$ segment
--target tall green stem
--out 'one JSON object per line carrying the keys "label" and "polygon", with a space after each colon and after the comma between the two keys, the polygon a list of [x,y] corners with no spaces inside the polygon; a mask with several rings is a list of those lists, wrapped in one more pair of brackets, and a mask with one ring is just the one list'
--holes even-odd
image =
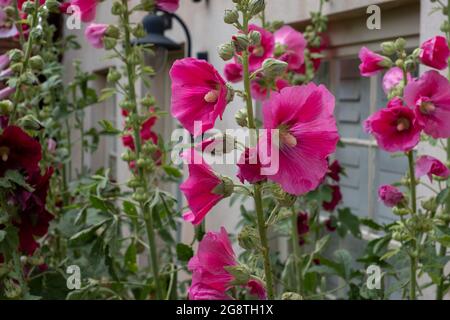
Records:
{"label": "tall green stem", "polygon": [[[417,281],[416,277],[417,269],[417,263],[418,247],[419,243],[417,239],[415,233],[413,236],[413,245],[414,251],[410,255],[410,300],[416,300],[416,293]],[[414,164],[414,155],[412,150],[408,152],[409,175],[410,185],[411,207],[413,216],[417,214],[416,184]]]}
{"label": "tall green stem", "polygon": [[[161,299],[164,297],[160,281],[159,273],[158,254],[156,248],[156,239],[152,213],[145,201],[139,201],[140,210],[145,222],[147,235],[150,249],[150,253],[148,257],[152,272],[156,290],[156,298]],[[124,42],[125,54],[125,61],[128,80],[128,97],[134,108],[133,112],[139,115],[139,110],[137,104],[137,100],[135,88],[135,66],[130,60],[132,53],[131,40],[129,12],[127,0],[122,0],[122,4],[125,9],[123,15]],[[137,158],[139,159],[141,154],[141,146],[140,127],[136,125],[133,127]],[[145,172],[142,168],[138,168],[138,174],[144,190],[148,191],[148,181]]]}
{"label": "tall green stem", "polygon": [[[254,184],[254,194],[255,208],[257,217],[257,221],[262,253],[264,261],[264,268],[268,298],[272,300],[275,298],[272,276],[272,269],[270,259],[270,254],[267,236],[267,230],[262,203],[262,199],[261,184]],[[246,102],[248,118],[248,126],[250,130],[251,137],[250,138],[253,146],[257,141],[257,136],[255,133],[256,128],[253,107],[253,103],[251,95],[250,83],[249,60],[249,55],[247,50],[244,50],[243,55],[244,86],[246,94]],[[244,13],[243,22],[243,29],[246,34],[248,34],[249,17]]]}
{"label": "tall green stem", "polygon": [[303,295],[303,276],[301,264],[301,256],[299,244],[299,238],[297,224],[297,214],[293,205],[291,209],[292,210],[291,225],[291,233],[292,243],[294,258],[294,268],[297,280],[296,282],[297,286],[297,293]]}
{"label": "tall green stem", "polygon": [[[438,300],[443,300],[445,292],[444,288],[445,284],[445,271],[443,266],[439,271],[440,275],[440,281],[437,287],[436,298]],[[450,137],[447,141],[447,146],[446,150],[447,156],[447,164],[450,163]],[[441,244],[439,252],[439,256],[445,257],[447,251],[447,247]],[[450,25],[450,0],[449,0],[447,4],[447,20]],[[450,197],[447,197],[446,210],[447,215],[450,215]],[[450,30],[446,30],[446,34],[449,46],[450,46]],[[450,66],[448,68],[448,80],[450,81]],[[450,189],[450,183],[447,183],[447,188]],[[450,64],[450,60],[449,58],[449,63]],[[447,225],[448,227],[448,222]]]}

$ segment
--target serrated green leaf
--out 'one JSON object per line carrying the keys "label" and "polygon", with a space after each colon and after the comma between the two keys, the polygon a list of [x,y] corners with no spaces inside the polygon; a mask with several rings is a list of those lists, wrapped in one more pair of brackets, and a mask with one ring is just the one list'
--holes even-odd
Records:
{"label": "serrated green leaf", "polygon": [[193,249],[189,246],[183,243],[178,243],[176,247],[176,251],[178,260],[185,262],[187,262],[191,259],[194,254]]}

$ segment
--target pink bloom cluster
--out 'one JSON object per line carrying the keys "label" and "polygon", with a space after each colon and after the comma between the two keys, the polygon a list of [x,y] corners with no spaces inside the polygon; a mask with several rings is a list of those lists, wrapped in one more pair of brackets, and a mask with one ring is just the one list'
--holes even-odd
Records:
{"label": "pink bloom cluster", "polygon": [[[232,288],[232,281],[235,280],[233,276],[226,268],[229,267],[234,267],[238,265],[232,246],[225,228],[222,227],[220,232],[208,232],[199,244],[197,254],[189,261],[188,266],[189,270],[193,272],[192,283],[189,289],[189,300],[229,300],[232,298],[225,292]],[[265,289],[259,281],[251,279],[245,285],[249,288],[250,294],[262,299],[266,299],[266,294]]]}

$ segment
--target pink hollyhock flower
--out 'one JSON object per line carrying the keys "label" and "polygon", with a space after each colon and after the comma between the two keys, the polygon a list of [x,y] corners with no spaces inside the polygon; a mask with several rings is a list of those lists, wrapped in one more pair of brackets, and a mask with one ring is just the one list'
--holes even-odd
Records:
{"label": "pink hollyhock flower", "polygon": [[286,80],[282,78],[277,78],[274,83],[268,84],[265,83],[263,79],[257,79],[251,82],[251,92],[252,96],[255,100],[262,101],[267,100],[270,96],[271,92],[278,92],[282,89],[286,87],[290,86],[289,82]]}
{"label": "pink hollyhock flower", "polygon": [[431,67],[441,70],[447,68],[448,64],[448,60],[450,56],[450,50],[448,46],[447,39],[442,36],[436,36],[424,42],[421,46],[420,56],[420,61],[424,64]]}
{"label": "pink hollyhock flower", "polygon": [[[384,93],[389,94],[391,90],[398,86],[398,85],[402,83],[404,75],[403,76],[403,72],[400,68],[396,67],[393,67],[387,71],[383,78],[383,84],[382,82]],[[407,75],[407,81],[408,83],[412,81],[412,78],[409,72]]]}
{"label": "pink hollyhock flower", "polygon": [[240,82],[243,78],[243,68],[241,64],[237,63],[229,63],[225,65],[224,74],[227,81],[234,83]]}
{"label": "pink hollyhock flower", "polygon": [[291,70],[295,70],[301,67],[304,61],[304,51],[307,45],[307,43],[302,33],[297,31],[291,27],[286,25],[281,28],[274,33],[274,37],[276,45],[276,55],[280,50],[280,54],[277,59],[284,61],[288,64],[288,68]]}
{"label": "pink hollyhock flower", "polygon": [[238,167],[238,171],[237,176],[242,184],[246,181],[252,184],[266,180],[267,177],[261,175],[261,163],[258,156],[258,152],[257,148],[246,148],[244,152],[243,152],[237,165]]}
{"label": "pink hollyhock flower", "polygon": [[15,88],[10,87],[6,87],[0,90],[0,100],[2,100],[8,98],[11,94],[15,92]]}
{"label": "pink hollyhock flower", "polygon": [[[96,15],[96,7],[98,3],[98,0],[71,0],[67,3],[62,3],[60,7],[61,12],[67,14],[72,13],[80,15],[81,21],[86,22],[91,22],[95,19]],[[71,9],[69,12],[69,7]]]}
{"label": "pink hollyhock flower", "polygon": [[405,106],[402,99],[399,97],[395,97],[388,101],[386,108],[398,107]]}
{"label": "pink hollyhock flower", "polygon": [[423,126],[426,133],[436,139],[441,138],[446,138],[450,137],[450,82],[436,71],[432,70],[425,73],[417,80],[409,83],[405,89],[404,98],[406,104],[410,107],[415,108],[415,112],[418,123]]}
{"label": "pink hollyhock flower", "polygon": [[184,213],[183,216],[184,220],[196,225],[200,223],[211,209],[221,200],[225,197],[224,194],[215,193],[214,190],[224,182],[213,172],[209,165],[207,165],[202,157],[193,149],[183,153],[183,158],[187,161],[189,170],[189,178],[180,185],[180,190],[184,193],[191,211]]}
{"label": "pink hollyhock flower", "polygon": [[331,212],[335,210],[335,209],[342,200],[342,194],[338,185],[331,185],[329,186],[332,190],[332,199],[328,202],[323,202],[322,206],[324,210]]}
{"label": "pink hollyhock flower", "polygon": [[427,175],[431,182],[433,179],[433,175],[446,179],[450,176],[450,171],[447,166],[437,159],[431,156],[425,156],[427,155],[419,157],[416,161],[416,165],[415,172],[416,177],[419,178],[425,175]]}
{"label": "pink hollyhock flower", "polygon": [[160,9],[167,12],[173,13],[178,10],[179,6],[179,0],[156,0],[156,6]]}
{"label": "pink hollyhock flower", "polygon": [[4,55],[0,55],[0,70],[2,71],[10,64],[10,60],[8,54],[2,54]]}
{"label": "pink hollyhock flower", "polygon": [[[192,58],[186,58],[181,60],[177,60],[170,71],[170,75],[172,82],[172,97],[171,112],[190,133],[197,136],[214,127],[215,122],[219,116],[221,118],[227,104],[228,89],[225,81],[211,64],[205,61]],[[201,122],[200,130],[194,131],[194,122]]]}
{"label": "pink hollyhock flower", "polygon": [[[261,137],[259,146],[269,151],[267,157],[260,152],[261,162],[266,166],[270,163],[272,169],[278,165],[278,172],[266,176],[270,180],[279,183],[286,192],[297,195],[303,194],[316,188],[322,180],[328,169],[328,162],[327,157],[334,152],[339,138],[333,113],[335,104],[334,96],[322,85],[318,86],[313,83],[306,85],[283,88],[279,93],[273,93],[270,100],[266,101],[263,106],[264,128],[270,130],[278,129],[279,141],[272,142],[272,134]],[[274,152],[278,152],[278,163]]]}
{"label": "pink hollyhock flower", "polygon": [[399,105],[401,106],[393,106],[380,110],[369,117],[364,123],[364,127],[365,131],[373,135],[377,141],[380,148],[389,152],[406,152],[411,150],[419,143],[421,128],[417,123],[413,110],[407,107]]}
{"label": "pink hollyhock flower", "polygon": [[17,35],[18,31],[15,25],[15,24],[10,21],[8,21],[8,18],[4,10],[4,8],[0,7],[0,38],[11,38]]}
{"label": "pink hollyhock flower", "polygon": [[[230,267],[237,266],[236,257],[232,247],[226,230],[222,227],[220,232],[208,232],[201,241],[198,247],[197,254],[191,258],[188,264],[188,269],[193,272],[191,285],[189,291],[189,300],[214,300],[221,299],[225,300],[232,299],[226,293],[232,286],[232,281],[235,280],[233,275],[226,270],[226,267]],[[246,285],[250,288],[250,292],[257,295],[261,298],[265,298],[265,290],[259,282],[251,279]]]}
{"label": "pink hollyhock flower", "polygon": [[86,28],[85,32],[85,36],[89,43],[95,48],[99,49],[104,48],[104,38],[107,30],[109,26],[106,24],[102,24],[92,23]]}
{"label": "pink hollyhock flower", "polygon": [[273,34],[267,30],[256,25],[252,24],[249,27],[249,31],[258,31],[261,35],[261,41],[260,45],[252,46],[248,48],[250,54],[249,57],[249,66],[250,72],[253,72],[260,68],[265,60],[273,56],[274,49],[275,45],[274,38]]}
{"label": "pink hollyhock flower", "polygon": [[385,61],[386,57],[380,55],[373,52],[366,47],[362,47],[359,53],[359,57],[361,61],[359,68],[361,75],[365,77],[369,77],[374,75],[380,72],[386,68]]}
{"label": "pink hollyhock flower", "polygon": [[385,206],[389,207],[393,207],[396,206],[405,199],[403,194],[400,190],[393,186],[389,185],[384,185],[379,188],[378,193],[379,199],[383,202]]}

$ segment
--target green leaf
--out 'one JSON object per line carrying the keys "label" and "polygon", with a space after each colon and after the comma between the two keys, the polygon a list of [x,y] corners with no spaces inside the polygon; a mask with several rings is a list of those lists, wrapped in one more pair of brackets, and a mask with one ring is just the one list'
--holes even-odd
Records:
{"label": "green leaf", "polygon": [[8,189],[14,187],[12,186],[17,185],[25,189],[30,192],[33,192],[34,190],[32,187],[27,184],[25,178],[21,175],[19,171],[12,170],[8,170],[5,174],[0,180],[0,188],[4,188]]}
{"label": "green leaf", "polygon": [[114,127],[112,123],[110,121],[106,120],[101,120],[100,122],[99,120],[99,124],[102,128],[104,130],[100,132],[100,134],[105,135],[113,135],[113,136],[117,135],[121,133],[121,131]]}
{"label": "green leaf", "polygon": [[164,171],[170,176],[177,178],[181,178],[183,175],[181,171],[177,168],[172,166],[166,166],[168,165],[164,166],[163,167]]}
{"label": "green leaf", "polygon": [[437,204],[441,205],[446,203],[448,198],[450,194],[450,188],[449,190],[448,188],[443,190],[437,195],[436,200]]}
{"label": "green leaf", "polygon": [[134,241],[132,241],[128,247],[125,254],[124,260],[125,266],[130,272],[135,273],[138,271],[137,258],[137,249]]}
{"label": "green leaf", "polygon": [[0,242],[1,242],[5,239],[6,235],[7,234],[5,230],[0,230]]}
{"label": "green leaf", "polygon": [[193,249],[189,246],[185,244],[181,243],[178,243],[176,246],[176,251],[178,260],[185,262],[189,261],[193,256],[194,254]]}
{"label": "green leaf", "polygon": [[69,239],[69,244],[72,246],[77,246],[85,244],[90,242],[95,238],[96,234],[95,234],[97,230],[110,220],[105,220],[103,221],[83,230],[82,230],[74,235]]}
{"label": "green leaf", "polygon": [[99,102],[103,102],[103,101],[107,100],[116,94],[116,89],[114,88],[105,88],[101,90],[100,98],[99,96],[98,100]]}
{"label": "green leaf", "polygon": [[369,218],[363,218],[359,219],[361,225],[367,226],[367,227],[371,228],[371,229],[376,231],[380,231],[384,229],[383,226],[377,223],[373,220]]}
{"label": "green leaf", "polygon": [[351,210],[348,208],[343,208],[345,209],[340,209],[338,212],[339,221],[346,226],[353,236],[357,238],[361,238],[361,235],[359,218],[351,213]]}
{"label": "green leaf", "polygon": [[380,259],[381,260],[387,260],[392,257],[396,255],[400,252],[400,248],[396,248],[396,249],[391,250],[385,253]]}
{"label": "green leaf", "polygon": [[341,277],[346,280],[350,280],[351,271],[352,267],[352,261],[353,261],[352,257],[348,251],[344,249],[336,250],[334,254],[336,262],[339,266],[338,272]]}
{"label": "green leaf", "polygon": [[326,245],[330,239],[330,235],[327,235],[323,237],[316,242],[316,245],[314,250],[314,254],[317,254],[321,252]]}

